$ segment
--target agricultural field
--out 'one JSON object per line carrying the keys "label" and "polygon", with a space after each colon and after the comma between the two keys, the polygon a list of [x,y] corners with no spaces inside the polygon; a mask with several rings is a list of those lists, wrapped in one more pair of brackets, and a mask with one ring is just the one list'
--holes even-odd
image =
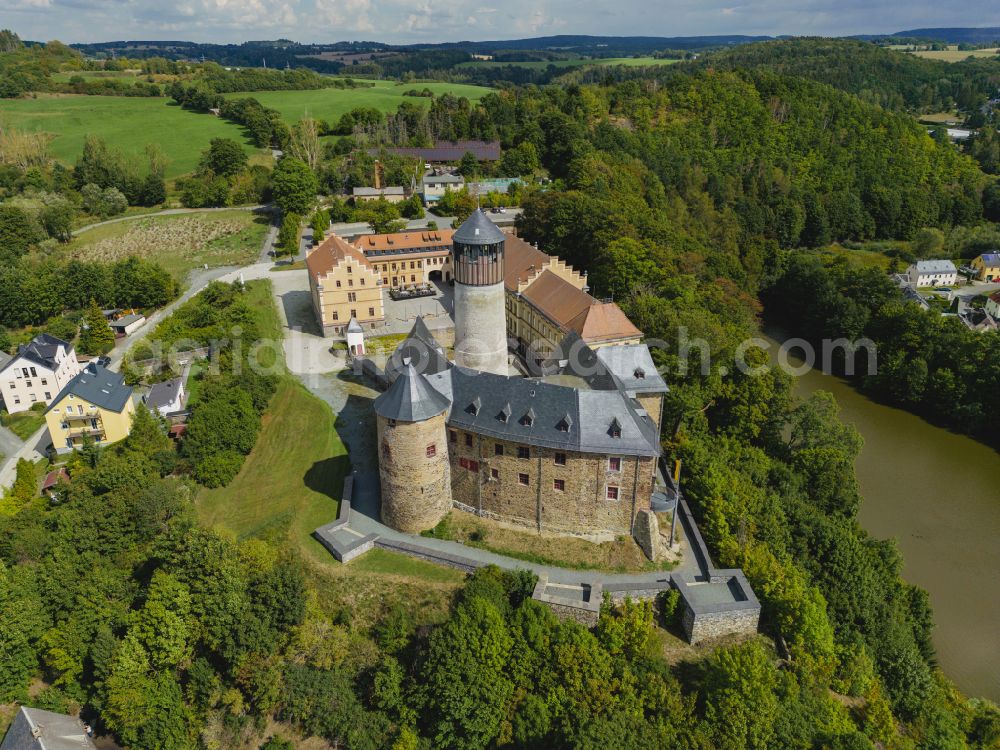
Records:
{"label": "agricultural field", "polygon": [[81,260],[116,261],[132,255],[157,261],[179,281],[183,282],[189,271],[207,264],[210,268],[251,263],[259,255],[270,218],[239,209],[227,211],[158,215],[103,225],[84,232],[73,239],[62,251],[66,256]]}
{"label": "agricultural field", "polygon": [[86,136],[90,134],[101,136],[109,144],[144,161],[144,147],[150,143],[158,144],[168,160],[165,177],[172,179],[191,172],[196,168],[201,153],[213,138],[231,138],[245,144],[249,154],[256,150],[246,142],[240,126],[212,116],[183,110],[167,98],[151,98],[40,94],[35,98],[4,101],[0,115],[5,123],[16,128],[51,133],[54,137],[49,148],[56,158],[71,166],[81,154]]}
{"label": "agricultural field", "polygon": [[970,57],[977,58],[983,58],[996,57],[1000,52],[1000,48],[991,48],[972,50],[959,50],[956,45],[952,45],[946,50],[919,50],[910,53],[917,56],[930,59],[948,62],[958,62],[966,59]]}
{"label": "agricultural field", "polygon": [[292,124],[307,115],[334,123],[345,113],[357,107],[370,107],[385,111],[395,111],[404,100],[423,106],[429,101],[425,98],[404,96],[406,91],[429,89],[437,95],[447,93],[477,101],[491,90],[487,88],[470,85],[434,82],[399,83],[392,81],[375,81],[375,86],[355,89],[344,89],[332,88],[317,90],[256,92],[227,94],[228,98],[254,97],[264,105],[280,112],[285,120]]}
{"label": "agricultural field", "polygon": [[513,62],[483,61],[473,61],[462,63],[455,67],[464,68],[498,68],[512,66],[545,70],[551,65],[560,68],[567,68],[580,67],[586,65],[613,66],[621,65],[631,67],[670,65],[681,61],[676,59],[661,59],[650,57],[639,57],[637,58],[582,58],[547,61]]}

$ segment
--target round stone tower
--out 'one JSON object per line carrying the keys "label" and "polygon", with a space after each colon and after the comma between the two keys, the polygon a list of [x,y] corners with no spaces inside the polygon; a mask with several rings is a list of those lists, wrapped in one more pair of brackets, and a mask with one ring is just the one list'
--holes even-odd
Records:
{"label": "round stone tower", "polygon": [[478,208],[453,234],[453,255],[455,330],[454,362],[461,367],[504,375],[508,375],[507,338],[505,315],[504,265],[505,234]]}
{"label": "round stone tower", "polygon": [[434,389],[423,375],[417,372],[411,362],[406,362],[389,389],[375,399],[381,492],[381,520],[387,525],[402,532],[415,533],[435,527],[452,507],[450,470],[447,440],[446,420],[451,404],[449,398]]}

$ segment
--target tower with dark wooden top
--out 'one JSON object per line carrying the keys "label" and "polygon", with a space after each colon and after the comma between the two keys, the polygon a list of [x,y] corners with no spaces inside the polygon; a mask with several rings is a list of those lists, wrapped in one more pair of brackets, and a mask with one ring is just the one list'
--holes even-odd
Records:
{"label": "tower with dark wooden top", "polygon": [[504,270],[505,234],[478,208],[453,234],[452,265],[455,283],[455,363],[461,367],[507,375],[508,369],[505,310]]}

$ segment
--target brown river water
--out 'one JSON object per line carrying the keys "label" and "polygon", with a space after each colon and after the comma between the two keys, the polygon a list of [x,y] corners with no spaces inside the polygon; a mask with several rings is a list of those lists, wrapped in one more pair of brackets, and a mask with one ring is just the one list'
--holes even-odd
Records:
{"label": "brown river water", "polygon": [[[934,641],[940,666],[965,694],[1000,701],[1000,453],[974,440],[939,428],[905,411],[873,402],[842,380],[814,369],[796,379],[795,392],[803,397],[817,390],[832,391],[841,407],[841,418],[857,428],[866,442],[855,466],[863,498],[858,520],[875,537],[896,539],[904,558],[904,578],[929,592],[935,619]],[[777,345],[772,341],[772,356]]]}

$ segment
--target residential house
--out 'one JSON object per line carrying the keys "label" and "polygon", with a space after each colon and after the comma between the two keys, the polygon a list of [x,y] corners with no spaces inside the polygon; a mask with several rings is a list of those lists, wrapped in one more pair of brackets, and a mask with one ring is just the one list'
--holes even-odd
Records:
{"label": "residential house", "polygon": [[391,203],[399,203],[406,199],[404,188],[400,186],[389,186],[387,187],[354,187],[352,194],[355,202],[365,202],[383,199]]}
{"label": "residential house", "polygon": [[147,407],[153,412],[165,417],[183,410],[187,400],[187,395],[183,377],[178,377],[163,382],[154,384],[143,399]]}
{"label": "residential house", "polygon": [[53,399],[45,415],[52,444],[57,451],[61,452],[80,447],[88,435],[96,442],[103,444],[115,443],[127,437],[131,429],[134,406],[132,399],[133,389],[124,383],[123,376],[91,362],[69,382]]}
{"label": "residential house", "polygon": [[993,293],[989,296],[985,305],[985,311],[996,320],[1000,320],[1000,291],[998,291]]}
{"label": "residential house", "polygon": [[109,325],[117,337],[121,338],[130,334],[145,324],[146,319],[143,315],[132,312],[109,322]]}
{"label": "residential house", "polygon": [[79,718],[31,707],[22,706],[15,715],[0,746],[0,750],[97,750],[91,738],[92,732]]}
{"label": "residential house", "polygon": [[455,174],[433,174],[424,176],[422,186],[424,203],[428,206],[433,206],[442,198],[448,190],[455,191],[461,190],[465,186],[464,176]]}
{"label": "residential house", "polygon": [[957,268],[951,260],[923,260],[915,263],[908,268],[907,273],[908,282],[917,287],[930,286],[950,286],[957,282],[958,275]]}
{"label": "residential house", "polygon": [[381,278],[363,252],[336,235],[331,235],[308,253],[306,260],[307,270],[315,315],[324,335],[341,335],[352,318],[356,318],[359,324],[372,328],[382,323],[385,318]]}
{"label": "residential house", "polygon": [[7,411],[12,414],[30,409],[36,403],[46,404],[74,377],[80,372],[81,367],[73,347],[68,343],[48,334],[37,335],[30,343],[19,346],[17,353],[0,367],[0,391]]}
{"label": "residential house", "polygon": [[973,259],[970,265],[976,272],[976,278],[981,281],[989,282],[1000,281],[1000,253],[984,253]]}

